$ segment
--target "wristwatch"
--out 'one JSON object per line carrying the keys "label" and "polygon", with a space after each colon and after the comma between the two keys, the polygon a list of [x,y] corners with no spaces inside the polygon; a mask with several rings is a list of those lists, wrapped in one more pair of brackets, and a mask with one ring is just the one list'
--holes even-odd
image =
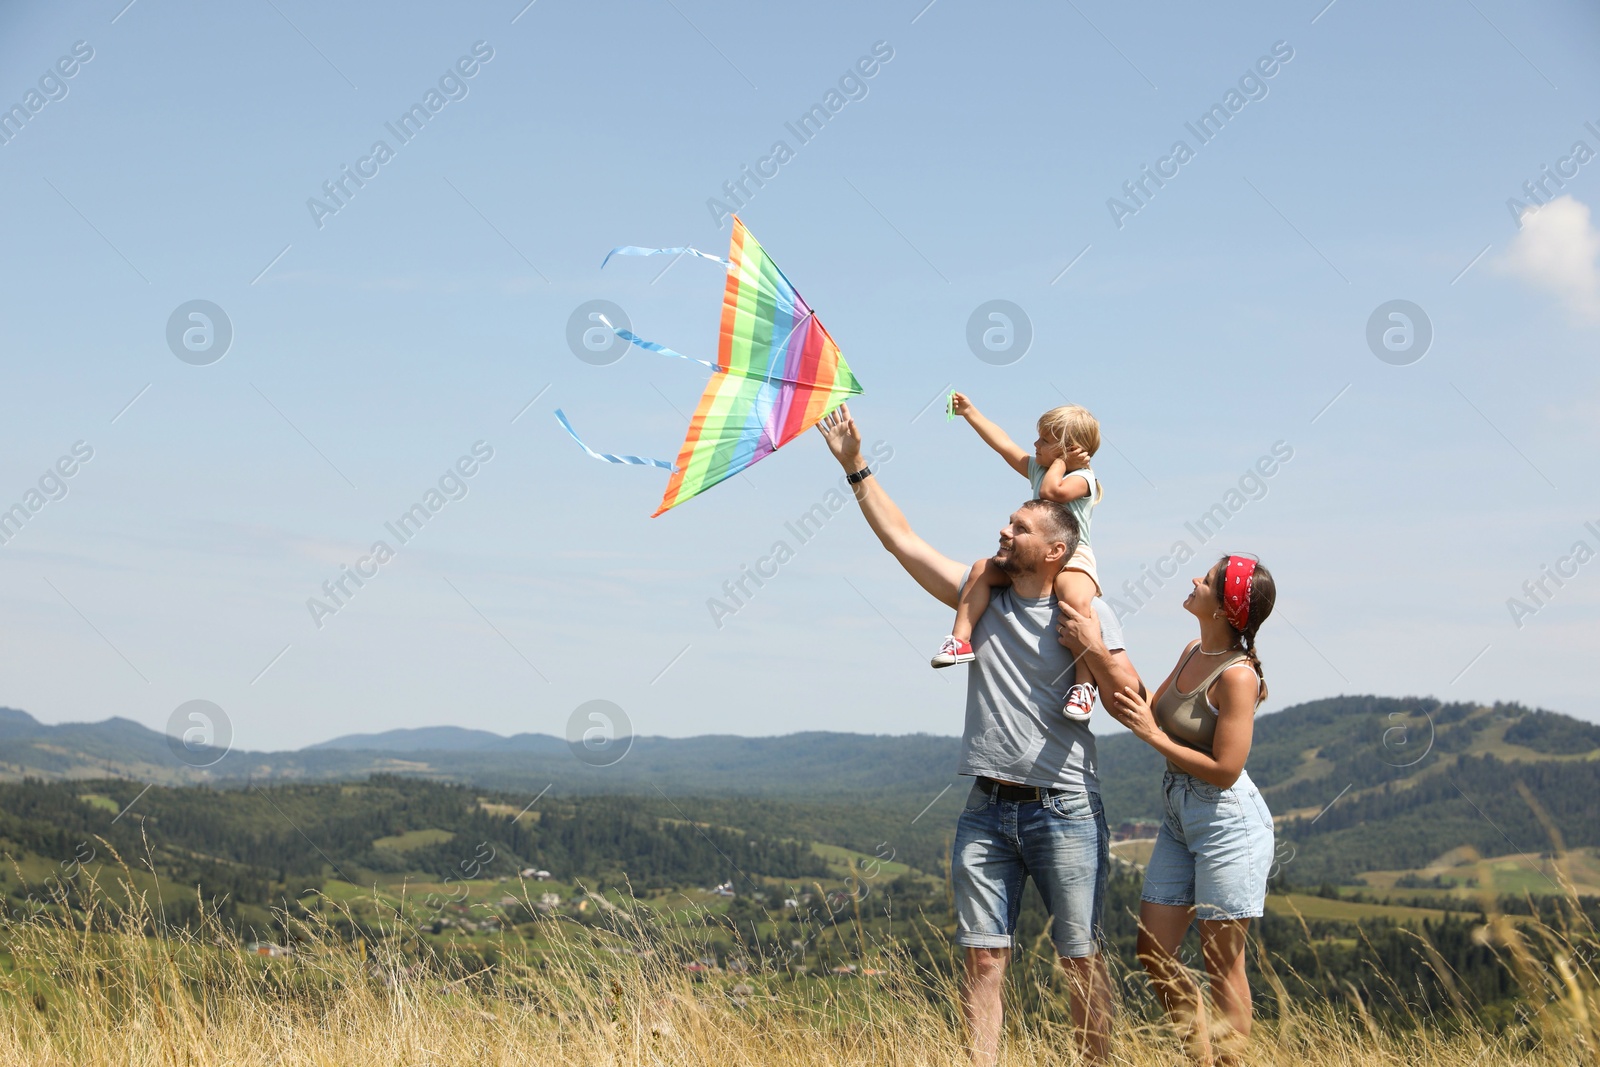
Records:
{"label": "wristwatch", "polygon": [[851,484],[856,484],[864,480],[872,474],[870,467],[864,467],[860,470],[847,476],[847,482]]}

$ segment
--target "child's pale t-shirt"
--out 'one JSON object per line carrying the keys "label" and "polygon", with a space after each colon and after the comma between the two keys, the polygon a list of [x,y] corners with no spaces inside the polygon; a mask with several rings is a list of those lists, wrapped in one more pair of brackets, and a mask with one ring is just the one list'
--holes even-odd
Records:
{"label": "child's pale t-shirt", "polygon": [[[1090,467],[1067,472],[1067,477],[1076,476],[1082,477],[1088,484],[1089,490],[1087,494],[1065,504],[1078,522],[1080,546],[1090,546],[1090,518],[1098,493],[1097,479]],[[1038,464],[1034,458],[1028,457],[1028,475],[1034,498],[1039,499],[1043,478],[1048,468]]]}

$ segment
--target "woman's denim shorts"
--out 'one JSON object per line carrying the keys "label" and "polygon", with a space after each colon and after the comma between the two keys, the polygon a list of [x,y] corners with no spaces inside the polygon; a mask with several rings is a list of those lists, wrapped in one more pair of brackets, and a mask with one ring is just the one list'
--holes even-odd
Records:
{"label": "woman's denim shorts", "polygon": [[1159,905],[1193,906],[1199,920],[1227,920],[1260,917],[1264,910],[1268,877],[1274,854],[1274,831],[1270,811],[1248,775],[1242,772],[1232,788],[1223,789],[1188,774],[1167,770],[1163,783],[1165,816],[1147,867],[1141,896],[1144,901]]}

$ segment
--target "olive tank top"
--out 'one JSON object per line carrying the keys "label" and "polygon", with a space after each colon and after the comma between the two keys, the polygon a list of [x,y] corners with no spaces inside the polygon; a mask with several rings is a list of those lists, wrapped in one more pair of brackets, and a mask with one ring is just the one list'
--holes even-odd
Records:
{"label": "olive tank top", "polygon": [[[1200,647],[1197,643],[1180,663],[1172,684],[1152,710],[1157,724],[1171,739],[1212,757],[1218,712],[1210,706],[1208,691],[1225,670],[1241,662],[1249,662],[1248,654],[1237,650],[1227,657],[1193,690],[1185,692],[1179,688],[1176,679]],[[1168,760],[1168,769],[1182,773],[1181,769]]]}

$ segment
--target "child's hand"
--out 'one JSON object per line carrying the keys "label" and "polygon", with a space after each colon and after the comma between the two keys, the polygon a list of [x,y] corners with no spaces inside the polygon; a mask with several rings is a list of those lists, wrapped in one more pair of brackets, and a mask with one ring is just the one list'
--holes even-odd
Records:
{"label": "child's hand", "polygon": [[950,410],[952,414],[959,416],[966,417],[976,412],[976,408],[967,396],[957,391],[953,391],[950,400]]}
{"label": "child's hand", "polygon": [[1091,466],[1091,458],[1087,452],[1076,446],[1071,446],[1063,453],[1064,469],[1063,473],[1087,468]]}
{"label": "child's hand", "polygon": [[1058,600],[1058,618],[1057,623],[1058,643],[1079,655],[1091,648],[1104,646],[1097,620],[1093,615],[1077,612],[1066,600]]}

